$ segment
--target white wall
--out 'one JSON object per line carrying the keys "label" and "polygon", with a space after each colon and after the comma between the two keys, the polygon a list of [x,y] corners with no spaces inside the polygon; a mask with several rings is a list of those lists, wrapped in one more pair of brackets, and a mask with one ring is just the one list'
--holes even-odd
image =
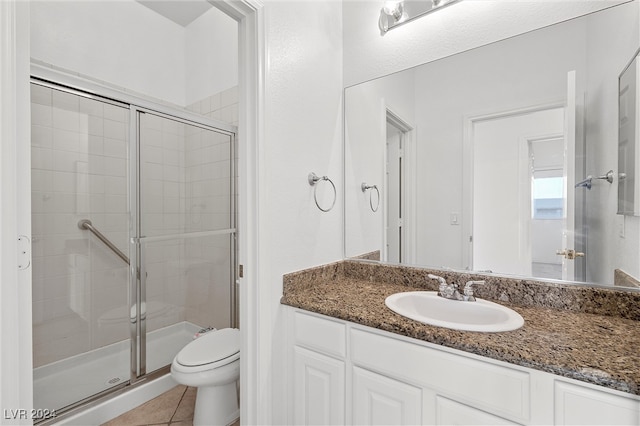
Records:
{"label": "white wall", "polygon": [[238,52],[237,23],[214,6],[204,14],[187,26],[185,37],[186,61],[182,64],[186,66],[185,74],[187,78],[185,84],[185,104],[188,105],[201,100],[206,96],[222,92],[238,85]]}
{"label": "white wall", "polygon": [[[270,353],[271,359],[260,359],[267,388],[259,390],[265,406],[274,409],[265,421],[274,424],[287,424],[286,411],[286,356],[284,341],[285,329],[280,302],[282,291],[282,275],[288,272],[342,259],[342,187],[342,11],[340,2],[297,2],[269,1],[264,6],[265,19],[267,63],[265,82],[264,150],[260,155],[262,163],[259,221],[261,226],[259,255],[261,284],[269,287],[269,300],[260,301],[265,310],[260,313],[261,323],[260,337],[265,353]],[[330,176],[338,190],[338,200],[330,212],[324,213],[317,209],[313,199],[313,188],[307,182],[308,172]]]}
{"label": "white wall", "polygon": [[[587,161],[586,172],[595,176],[604,174],[611,169],[618,171],[617,131],[618,125],[618,76],[631,59],[638,46],[638,1],[597,15],[600,20],[591,22],[587,43],[589,47],[588,56],[589,77],[587,83],[588,94],[586,107],[587,117]],[[635,277],[640,277],[640,217],[616,215],[618,187],[616,178],[611,186],[604,181],[595,181],[591,191],[586,195],[588,232],[586,253],[587,259],[587,277],[589,281],[613,283],[613,269],[619,268]],[[606,31],[612,25],[629,31]],[[600,60],[605,51],[610,60],[604,61]],[[624,226],[624,238],[619,233],[619,225]]]}
{"label": "white wall", "polygon": [[[345,253],[347,257],[353,257],[382,249],[384,224],[383,209],[385,193],[384,158],[386,147],[386,117],[385,109],[388,108],[409,123],[413,123],[415,119],[414,108],[414,84],[412,71],[395,74],[384,80],[374,80],[365,84],[348,88],[345,93],[345,180],[348,184],[345,189],[346,212],[345,217]],[[380,207],[376,213],[372,211],[369,202],[369,192],[363,193],[361,189],[361,182],[377,185],[380,191]]]}
{"label": "white wall", "polygon": [[533,33],[440,60],[419,68],[415,71],[417,124],[419,131],[418,164],[428,165],[418,169],[418,180],[421,184],[421,195],[418,201],[418,259],[420,264],[466,268],[469,260],[462,257],[462,247],[468,240],[468,235],[463,235],[464,226],[449,225],[449,217],[452,212],[461,212],[461,222],[471,221],[470,213],[465,211],[463,187],[469,183],[462,180],[466,173],[463,168],[465,120],[475,116],[505,112],[510,110],[557,102],[565,102],[568,70],[578,69],[578,86],[583,88],[586,77],[584,38],[585,21],[575,21]]}
{"label": "white wall", "polygon": [[109,2],[105,1],[36,1],[31,4],[31,54],[32,58],[101,80],[150,96],[180,105],[185,105],[184,84],[185,80],[184,55],[185,36],[183,28],[134,1]]}
{"label": "white wall", "polygon": [[214,7],[184,28],[133,0],[115,1],[37,1],[31,2],[31,54],[32,58],[151,97],[175,104],[183,107],[236,86],[238,81],[237,38],[237,23]]}

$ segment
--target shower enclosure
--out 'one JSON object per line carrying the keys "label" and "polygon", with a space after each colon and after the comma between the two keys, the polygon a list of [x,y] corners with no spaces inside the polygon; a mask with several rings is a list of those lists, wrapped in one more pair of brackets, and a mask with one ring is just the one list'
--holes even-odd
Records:
{"label": "shower enclosure", "polygon": [[142,101],[140,106],[133,96],[105,97],[34,78],[31,85],[32,135],[33,318],[34,408],[63,412],[105,394],[133,384],[155,372],[164,373],[179,350],[202,328],[237,326],[235,287],[236,266],[235,165],[235,127],[181,109]]}

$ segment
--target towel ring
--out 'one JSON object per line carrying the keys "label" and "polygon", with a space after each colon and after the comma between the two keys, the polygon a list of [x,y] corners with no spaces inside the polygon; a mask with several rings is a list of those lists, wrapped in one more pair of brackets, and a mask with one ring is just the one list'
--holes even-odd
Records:
{"label": "towel ring", "polygon": [[[336,187],[335,186],[331,179],[326,176],[318,177],[314,172],[310,172],[308,176],[308,181],[309,185],[314,186],[314,198],[316,206],[323,212],[327,212],[331,210],[334,206],[336,201],[337,195]],[[334,194],[333,201],[330,207],[326,209],[322,208],[319,203],[317,197],[317,187],[316,183],[321,180],[328,181],[331,185],[333,189]]]}
{"label": "towel ring", "polygon": [[373,189],[375,189],[377,193],[377,204],[375,208],[373,207],[372,198],[372,192],[369,193],[369,199],[370,207],[373,212],[377,212],[378,209],[380,204],[380,193],[378,188],[377,185],[367,185],[364,181],[361,185],[361,188],[362,192],[366,192],[366,190]]}

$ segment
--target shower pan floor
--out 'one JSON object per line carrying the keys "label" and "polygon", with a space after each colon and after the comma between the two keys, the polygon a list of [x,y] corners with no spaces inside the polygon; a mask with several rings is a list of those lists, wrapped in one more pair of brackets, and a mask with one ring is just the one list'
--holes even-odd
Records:
{"label": "shower pan floor", "polygon": [[[58,410],[129,380],[130,370],[130,341],[126,340],[84,353],[34,369],[34,405],[35,409],[52,410]],[[148,333],[147,338],[147,373],[170,364],[175,356],[186,344],[192,340],[194,335],[201,327],[188,322],[182,322]]]}

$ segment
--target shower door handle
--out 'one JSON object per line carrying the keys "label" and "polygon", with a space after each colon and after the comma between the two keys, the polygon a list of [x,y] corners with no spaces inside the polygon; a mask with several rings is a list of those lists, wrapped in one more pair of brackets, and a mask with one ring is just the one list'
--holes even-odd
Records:
{"label": "shower door handle", "polygon": [[557,250],[555,254],[560,255],[569,260],[575,260],[575,258],[580,257],[584,257],[585,255],[584,253],[580,252],[576,252],[575,250],[571,249],[566,249],[562,250]]}

